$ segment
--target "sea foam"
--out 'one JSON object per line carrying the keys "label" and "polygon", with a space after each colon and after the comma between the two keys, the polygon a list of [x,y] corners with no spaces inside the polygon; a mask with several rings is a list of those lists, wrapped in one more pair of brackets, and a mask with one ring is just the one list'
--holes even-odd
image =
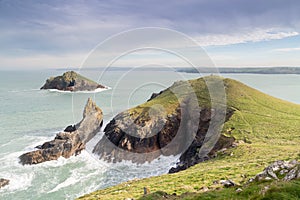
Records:
{"label": "sea foam", "polygon": [[66,91],[55,89],[47,89],[47,91],[51,92],[66,93],[97,93],[105,91],[111,89],[110,87],[106,87],[104,88],[98,88],[92,91]]}

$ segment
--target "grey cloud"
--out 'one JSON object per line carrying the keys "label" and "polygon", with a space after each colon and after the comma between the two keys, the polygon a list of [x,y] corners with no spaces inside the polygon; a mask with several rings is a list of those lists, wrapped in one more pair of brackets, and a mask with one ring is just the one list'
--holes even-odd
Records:
{"label": "grey cloud", "polygon": [[299,30],[300,12],[300,1],[296,0],[254,0],[250,1],[246,0],[177,0],[171,1],[151,0],[128,1],[116,0],[100,1],[94,0],[86,1],[82,0],[66,1],[52,0],[54,1],[18,0],[2,0],[0,3],[0,54],[15,54],[17,49],[21,49],[30,54],[38,53],[42,52],[51,54],[70,53],[70,52],[87,51],[93,47],[99,42],[112,34],[128,29],[146,26],[158,26],[174,29],[195,36],[203,34],[228,34],[248,30],[255,28],[264,28],[268,29],[275,28],[282,29]]}

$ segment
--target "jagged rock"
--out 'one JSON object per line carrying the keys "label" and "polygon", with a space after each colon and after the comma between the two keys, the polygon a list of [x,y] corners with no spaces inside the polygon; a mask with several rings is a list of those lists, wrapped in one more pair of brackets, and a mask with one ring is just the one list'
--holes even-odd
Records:
{"label": "jagged rock", "polygon": [[66,91],[92,91],[97,89],[98,88],[105,88],[105,86],[99,84],[93,81],[88,79],[73,71],[67,71],[69,72],[65,72],[62,76],[52,77],[48,79],[47,80],[45,84],[40,88],[43,89],[54,89]]}
{"label": "jagged rock", "polygon": [[297,160],[287,161],[281,161],[281,160],[273,163],[264,169],[263,172],[262,172],[258,174],[253,178],[250,179],[249,182],[267,180],[278,180],[289,181],[300,178],[300,162],[296,161]]}
{"label": "jagged rock", "polygon": [[1,178],[0,181],[0,188],[1,188],[9,184],[10,181],[7,179],[5,179]]}
{"label": "jagged rock", "polygon": [[60,132],[55,136],[54,140],[50,141],[38,146],[38,150],[33,151],[24,154],[19,157],[21,164],[36,164],[52,160],[57,160],[61,156],[68,158],[74,155],[78,155],[85,148],[85,144],[93,137],[99,132],[103,122],[103,114],[101,109],[89,98],[83,112],[83,117],[82,121],[77,124],[75,131],[71,132]]}

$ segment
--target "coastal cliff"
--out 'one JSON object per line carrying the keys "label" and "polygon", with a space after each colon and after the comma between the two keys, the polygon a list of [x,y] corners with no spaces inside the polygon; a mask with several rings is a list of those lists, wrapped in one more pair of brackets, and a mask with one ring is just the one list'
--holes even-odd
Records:
{"label": "coastal cliff", "polygon": [[[150,162],[160,156],[181,155],[180,160],[177,167],[170,170],[170,172],[178,172],[212,157],[216,151],[231,147],[234,141],[234,138],[222,135],[216,138],[215,144],[212,144],[205,154],[199,153],[199,149],[203,146],[209,127],[216,133],[222,128],[224,120],[226,121],[230,118],[234,111],[231,109],[212,108],[208,89],[205,85],[204,79],[199,79],[190,83],[181,81],[175,83],[169,88],[156,94],[152,94],[150,99],[145,103],[129,110],[119,113],[104,129],[105,135],[96,145],[93,152],[108,162],[120,162],[123,160],[129,160],[135,163],[139,163]],[[206,100],[200,100],[197,97],[198,92],[206,95]],[[192,84],[193,88],[189,88]]]}
{"label": "coastal cliff", "polygon": [[[300,192],[299,187],[300,180],[299,171],[300,113],[300,105],[292,103],[267,95],[238,81],[226,78],[222,79],[226,96],[226,110],[220,137],[207,157],[203,156],[198,160],[203,144],[203,137],[195,137],[188,149],[180,155],[179,163],[167,174],[140,179],[136,179],[103,189],[84,196],[79,199],[150,199],[180,199],[184,198],[195,199],[287,199],[299,199]],[[136,155],[136,159],[148,154],[147,153],[135,154],[125,149],[135,149],[142,141],[148,141],[149,146],[153,147],[147,137],[131,140],[138,132],[142,137],[147,132],[149,137],[155,135],[148,132],[148,128],[157,134],[163,130],[168,131],[171,138],[175,138],[173,131],[177,129],[175,125],[188,116],[184,105],[191,105],[189,111],[200,111],[191,103],[187,103],[189,98],[178,98],[171,92],[171,88],[184,84],[184,82],[178,82],[161,93],[153,94],[149,101],[119,114],[114,118],[106,128],[104,140],[108,143],[116,143],[119,148],[111,148],[113,155],[109,156],[108,146],[102,141],[98,143],[100,155],[104,159],[114,161],[121,149],[127,154]],[[218,127],[219,123],[212,124],[222,112],[212,108],[208,102],[211,102],[209,93],[206,89],[204,78],[188,81],[194,90],[197,97],[200,110],[201,127],[198,122],[193,123],[195,127],[186,123],[190,129],[186,129],[183,122],[181,127],[187,131],[197,128],[197,130],[206,129],[209,121],[211,127]],[[163,141],[160,134],[153,140],[153,144],[159,144],[156,140]],[[200,163],[189,168],[189,166],[200,161]],[[153,127],[161,122],[162,126]],[[155,161],[152,169],[156,169]],[[178,173],[171,173],[185,169]],[[209,159],[206,163],[201,161]],[[139,131],[134,130],[140,127]],[[288,161],[292,159],[297,161]]]}
{"label": "coastal cliff", "polygon": [[51,77],[45,81],[47,82],[39,89],[55,89],[65,91],[93,91],[99,88],[105,88],[105,86],[99,84],[73,71],[67,71],[69,72],[65,72],[62,76],[52,77]]}
{"label": "coastal cliff", "polygon": [[55,160],[62,156],[68,158],[74,155],[78,155],[85,148],[85,144],[100,131],[100,129],[103,123],[103,114],[101,109],[89,98],[84,109],[83,115],[83,119],[79,123],[74,126],[68,126],[64,131],[57,134],[54,139],[50,141],[36,147],[38,150],[30,152],[24,154],[19,157],[21,164],[36,164],[41,163],[46,161]]}

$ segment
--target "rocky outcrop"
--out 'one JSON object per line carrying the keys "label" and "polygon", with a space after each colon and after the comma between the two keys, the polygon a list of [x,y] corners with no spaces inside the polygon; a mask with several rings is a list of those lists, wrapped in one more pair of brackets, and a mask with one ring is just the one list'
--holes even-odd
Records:
{"label": "rocky outcrop", "polygon": [[296,179],[300,179],[300,162],[299,162],[295,160],[289,161],[284,161],[280,160],[273,163],[267,167],[260,173],[258,174],[254,177],[249,180],[249,182],[260,181],[277,180],[290,181]]}
{"label": "rocky outcrop", "polygon": [[7,179],[0,178],[0,188],[1,188],[9,184],[10,181]]}
{"label": "rocky outcrop", "polygon": [[230,148],[234,146],[234,141],[236,140],[232,137],[227,137],[223,135],[222,134],[212,150],[204,157],[200,156],[198,153],[200,148],[201,148],[203,141],[203,137],[205,137],[205,134],[199,134],[195,139],[190,147],[180,156],[179,161],[176,165],[176,167],[171,168],[168,173],[175,173],[186,169],[194,165],[199,163],[210,159],[215,157],[215,153],[219,151],[220,150]]}
{"label": "rocky outcrop", "polygon": [[[156,158],[163,153],[163,155],[172,155],[167,152],[162,152],[162,148],[168,144],[175,136],[180,123],[180,115],[174,113],[169,115],[166,119],[165,125],[162,129],[158,134],[150,135],[160,129],[159,125],[160,123],[164,124],[164,119],[159,117],[151,122],[147,121],[147,122],[140,118],[140,122],[136,117],[134,124],[130,125],[133,119],[130,115],[130,113],[125,111],[119,114],[106,126],[104,130],[105,134],[103,138],[98,142],[93,151],[94,153],[99,155],[103,159],[109,162],[120,162],[124,160],[129,160],[135,163],[143,163],[149,161],[149,162]],[[143,126],[139,131],[140,125]],[[178,148],[181,146],[178,144]]]}
{"label": "rocky outcrop", "polygon": [[[174,87],[181,87],[180,90],[184,95],[178,94],[178,102],[172,100],[170,90],[166,90],[157,94],[153,94],[150,99],[146,103],[129,110],[120,113],[108,124],[104,130],[104,136],[97,144],[93,150],[94,153],[100,156],[100,158],[110,162],[119,162],[125,160],[129,160],[135,163],[140,163],[149,162],[157,158],[161,155],[168,156],[181,154],[180,163],[170,172],[176,172],[187,168],[195,164],[210,158],[209,155],[213,155],[217,151],[221,149],[230,147],[235,139],[223,136],[215,138],[207,135],[210,126],[210,133],[219,133],[224,121],[223,117],[229,119],[233,113],[229,108],[225,114],[223,109],[213,109],[208,105],[197,110],[198,101],[188,95],[184,87],[182,89],[183,82],[177,82]],[[209,141],[210,148],[206,148],[203,144],[208,137],[212,137],[216,143]],[[165,104],[169,111],[164,112],[164,110],[160,105]],[[174,92],[177,89],[172,88]]]}
{"label": "rocky outcrop", "polygon": [[99,132],[103,122],[103,114],[101,109],[89,98],[83,112],[83,120],[74,126],[68,126],[64,132],[60,132],[55,136],[54,140],[47,142],[37,147],[37,150],[30,152],[24,154],[19,157],[22,164],[36,164],[41,163],[46,161],[55,160],[62,156],[68,158],[74,155],[78,155],[85,147],[86,143]]}
{"label": "rocky outcrop", "polygon": [[40,88],[43,89],[55,89],[65,91],[93,91],[97,89],[98,88],[105,88],[105,86],[99,84],[93,81],[88,79],[73,71],[67,71],[69,72],[65,72],[62,76],[52,77],[48,79],[47,80],[45,84]]}

